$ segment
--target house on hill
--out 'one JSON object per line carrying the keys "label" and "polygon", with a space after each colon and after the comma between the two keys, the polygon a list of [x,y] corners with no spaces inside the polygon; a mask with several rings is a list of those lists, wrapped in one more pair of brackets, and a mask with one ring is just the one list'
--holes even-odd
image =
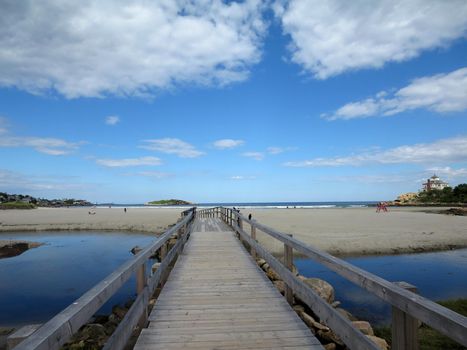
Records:
{"label": "house on hill", "polygon": [[440,179],[435,173],[433,176],[428,179],[427,178],[427,182],[423,184],[423,188],[422,191],[429,191],[434,189],[438,190],[442,190],[447,187],[451,187],[448,183],[441,180]]}

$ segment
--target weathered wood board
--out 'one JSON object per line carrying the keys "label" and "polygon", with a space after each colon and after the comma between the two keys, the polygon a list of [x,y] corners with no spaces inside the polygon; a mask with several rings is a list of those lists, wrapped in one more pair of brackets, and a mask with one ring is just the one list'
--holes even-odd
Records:
{"label": "weathered wood board", "polygon": [[174,349],[324,349],[319,342],[291,308],[235,237],[233,232],[219,219],[211,218],[202,218],[195,221],[190,238],[177,262],[164,287],[149,318],[150,323],[148,328],[143,330],[135,346],[137,350]]}

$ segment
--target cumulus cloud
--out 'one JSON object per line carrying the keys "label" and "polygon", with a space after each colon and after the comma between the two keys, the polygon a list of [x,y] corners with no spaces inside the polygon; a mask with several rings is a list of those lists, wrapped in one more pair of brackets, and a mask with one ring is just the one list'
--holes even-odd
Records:
{"label": "cumulus cloud", "polygon": [[461,136],[452,138],[442,139],[432,143],[410,145],[406,145],[386,150],[376,150],[360,154],[340,157],[324,158],[315,158],[311,160],[288,162],[284,163],[284,166],[293,167],[326,167],[349,166],[358,166],[373,163],[386,164],[409,163],[423,163],[427,164],[453,162],[463,161],[467,161],[467,136]]}
{"label": "cumulus cloud", "polygon": [[248,0],[241,2],[172,0],[149,1],[140,0],[124,1],[106,1],[88,0],[76,2],[65,2],[54,0],[38,1],[0,1],[0,86],[12,86],[34,93],[55,91],[69,98],[86,97],[102,97],[109,94],[146,96],[155,90],[169,88],[177,84],[223,85],[244,80],[248,77],[250,66],[258,62],[261,55],[261,40],[267,28],[262,14],[265,5],[259,0]]}
{"label": "cumulus cloud", "polygon": [[284,33],[291,36],[290,50],[292,61],[300,65],[316,78],[323,79],[348,71],[365,68],[378,68],[391,61],[399,62],[408,60],[417,56],[424,50],[445,46],[455,39],[466,35],[467,27],[467,2],[463,0],[440,1],[436,0],[384,0],[380,1],[312,0],[277,0],[274,5],[275,14],[281,20]]}
{"label": "cumulus cloud", "polygon": [[148,156],[148,157],[131,158],[117,159],[96,159],[96,163],[103,166],[108,167],[121,167],[144,166],[156,166],[162,164],[160,159],[156,157],[152,157]]}
{"label": "cumulus cloud", "polygon": [[214,142],[213,145],[215,148],[223,150],[224,149],[230,149],[238,147],[244,144],[244,141],[242,140],[226,139],[222,139]]}
{"label": "cumulus cloud", "polygon": [[393,93],[385,92],[380,92],[374,97],[361,101],[349,103],[339,108],[336,112],[331,115],[323,115],[324,119],[333,120],[341,119],[345,120],[378,116],[388,116],[404,112],[410,110],[423,108],[441,113],[463,111],[467,109],[467,68],[462,68],[449,73],[420,78],[414,80],[407,86]]}
{"label": "cumulus cloud", "polygon": [[260,152],[245,152],[241,155],[245,157],[251,158],[258,161],[263,160],[265,156],[264,153]]}
{"label": "cumulus cloud", "polygon": [[266,149],[267,153],[271,155],[275,155],[290,151],[296,150],[298,148],[294,147],[281,147],[271,146]]}
{"label": "cumulus cloud", "polygon": [[139,147],[149,150],[156,151],[168,154],[174,154],[180,157],[185,158],[195,158],[200,156],[204,154],[204,152],[199,151],[192,145],[186,142],[176,138],[164,138],[160,139],[155,139],[147,140],[143,141],[145,144]]}
{"label": "cumulus cloud", "polygon": [[118,124],[120,122],[120,118],[117,116],[107,116],[105,119],[105,123],[112,126]]}

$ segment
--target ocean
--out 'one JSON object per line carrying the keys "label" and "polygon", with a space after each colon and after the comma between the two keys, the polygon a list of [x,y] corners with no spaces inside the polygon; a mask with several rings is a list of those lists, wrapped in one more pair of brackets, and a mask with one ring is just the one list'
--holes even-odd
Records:
{"label": "ocean", "polygon": [[374,201],[349,201],[347,202],[241,202],[233,203],[235,202],[203,203],[199,203],[191,205],[169,206],[148,206],[144,204],[133,204],[111,203],[104,203],[96,204],[97,207],[101,207],[103,208],[111,206],[118,207],[129,207],[136,208],[140,207],[161,209],[168,208],[190,208],[194,206],[201,207],[214,207],[218,206],[231,207],[242,209],[254,208],[255,209],[314,209],[319,208],[323,209],[338,208],[357,208],[373,206],[378,202]]}

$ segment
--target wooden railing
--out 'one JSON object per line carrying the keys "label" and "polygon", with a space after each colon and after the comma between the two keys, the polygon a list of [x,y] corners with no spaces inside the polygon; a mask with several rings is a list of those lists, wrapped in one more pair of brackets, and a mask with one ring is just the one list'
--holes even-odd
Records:
{"label": "wooden railing", "polygon": [[[78,331],[112,295],[122,287],[132,274],[136,272],[137,284],[137,297],[123,319],[108,340],[104,347],[105,350],[120,350],[124,348],[137,324],[144,327],[147,322],[148,303],[159,283],[163,282],[169,267],[182,249],[189,235],[190,228],[194,215],[193,210],[182,213],[182,220],[166,231],[153,243],[141,251],[132,259],[112,273],[68,307],[51,319],[18,345],[14,350],[49,350],[58,349],[70,339],[72,335]],[[148,259],[156,253],[160,249],[161,264],[154,274],[147,276],[145,269]],[[167,253],[167,244],[169,239],[175,235],[178,237],[176,244]]]}
{"label": "wooden railing", "polygon": [[[375,344],[354,327],[351,322],[344,317],[315,293],[312,289],[291,272],[293,264],[293,250],[324,265],[348,280],[379,297],[393,306],[392,345],[392,350],[418,350],[418,341],[417,336],[418,320],[449,337],[462,345],[467,346],[467,318],[412,292],[412,286],[402,283],[392,283],[371,273],[295,239],[290,235],[285,234],[245,217],[239,212],[230,208],[220,207],[215,207],[198,211],[197,215],[204,217],[219,217],[236,231],[240,239],[248,244],[254,257],[258,256],[262,257],[287,285],[285,294],[288,301],[292,302],[294,294],[311,308],[316,315],[334,331],[350,349],[378,349]],[[257,229],[262,232],[278,240],[284,244],[284,262],[279,261],[256,240]],[[244,222],[250,226],[250,235],[244,229]]]}

